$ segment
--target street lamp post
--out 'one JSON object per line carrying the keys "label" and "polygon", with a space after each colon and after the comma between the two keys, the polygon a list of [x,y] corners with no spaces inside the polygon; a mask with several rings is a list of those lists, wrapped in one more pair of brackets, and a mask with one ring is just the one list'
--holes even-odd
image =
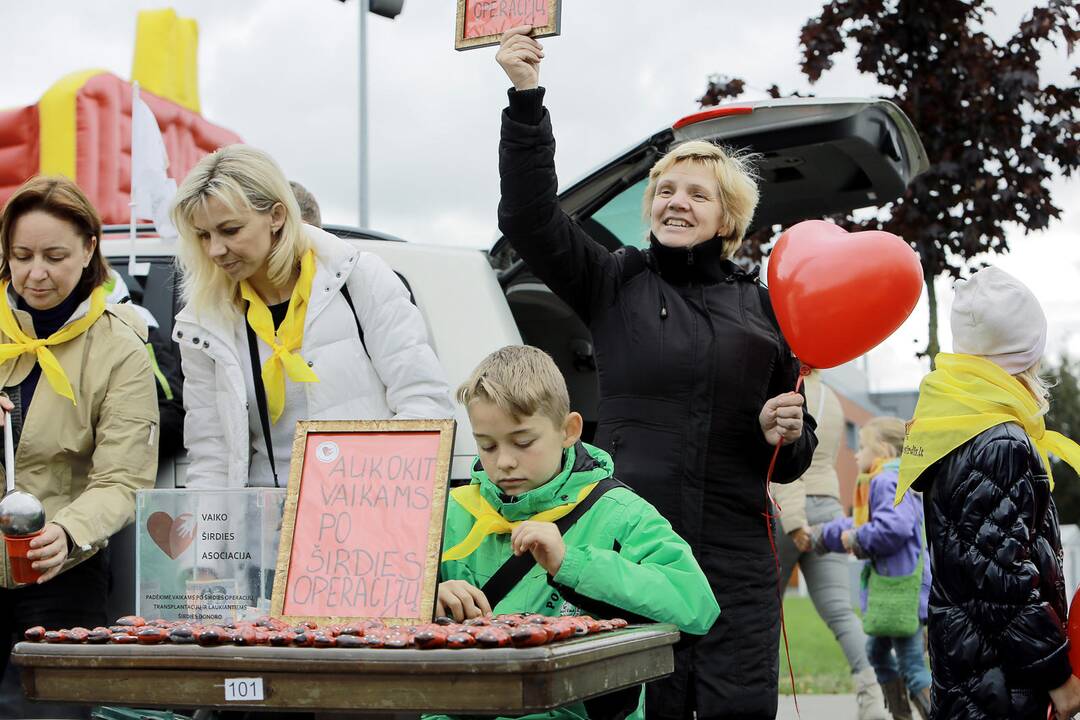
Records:
{"label": "street lamp post", "polygon": [[364,228],[368,227],[369,218],[368,143],[367,110],[367,73],[366,50],[367,17],[368,11],[393,20],[402,10],[405,0],[361,0],[358,25],[358,183],[358,203],[359,227]]}
{"label": "street lamp post", "polygon": [[368,228],[368,142],[367,119],[366,42],[367,9],[362,4],[359,11],[358,39],[359,44],[358,53],[359,58],[358,75],[358,187],[358,201],[359,227]]}

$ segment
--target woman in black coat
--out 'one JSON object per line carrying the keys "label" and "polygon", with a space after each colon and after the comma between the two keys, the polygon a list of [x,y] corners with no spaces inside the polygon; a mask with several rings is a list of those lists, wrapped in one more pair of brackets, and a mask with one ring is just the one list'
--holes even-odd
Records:
{"label": "woman in black coat", "polygon": [[648,718],[774,718],[777,705],[779,609],[775,563],[767,534],[765,476],[775,445],[783,444],[773,481],[788,482],[800,476],[810,462],[815,443],[812,419],[804,429],[803,396],[793,391],[799,369],[776,324],[767,295],[756,278],[731,261],[752,216],[759,192],[744,160],[704,142],[682,144],[654,166],[645,195],[652,232],[650,250],[627,248],[613,254],[589,237],[563,213],[557,202],[553,131],[538,82],[541,47],[520,28],[506,32],[497,59],[514,84],[502,123],[500,229],[533,272],[580,315],[592,332],[601,398],[595,443],[615,456],[618,477],[659,509],[691,546],[712,583],[722,614],[708,636],[677,650],[675,675],[647,687]]}
{"label": "woman in black coat", "polygon": [[1003,423],[983,432],[922,477],[916,487],[924,491],[927,535],[934,568],[947,571],[935,574],[930,596],[929,643],[933,675],[932,695],[936,718],[962,718],[973,720],[1005,718],[1046,720],[1050,691],[1065,685],[1072,676],[1064,627],[1067,605],[1060,560],[1061,548],[1056,510],[1045,470],[1021,426]]}

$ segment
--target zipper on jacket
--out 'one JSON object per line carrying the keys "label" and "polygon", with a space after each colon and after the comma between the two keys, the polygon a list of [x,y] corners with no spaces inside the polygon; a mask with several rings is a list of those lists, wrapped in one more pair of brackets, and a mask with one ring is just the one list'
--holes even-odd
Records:
{"label": "zipper on jacket", "polygon": [[693,247],[687,248],[687,265],[691,267],[695,263],[693,251]]}
{"label": "zipper on jacket", "polygon": [[702,285],[700,287],[700,295],[702,306],[704,316],[712,338],[711,342],[715,342],[716,338],[716,330],[713,318],[708,304],[707,297],[706,286]]}

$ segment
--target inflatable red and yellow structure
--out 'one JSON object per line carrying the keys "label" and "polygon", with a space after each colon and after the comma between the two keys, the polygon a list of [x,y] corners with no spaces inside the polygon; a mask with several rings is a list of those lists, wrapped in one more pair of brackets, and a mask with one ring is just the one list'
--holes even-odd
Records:
{"label": "inflatable red and yellow structure", "polygon": [[[129,222],[131,167],[131,128],[132,84],[106,71],[94,70],[71,73],[49,88],[36,105],[0,112],[0,207],[18,186],[35,174],[62,174],[75,180],[94,203],[106,224]],[[178,18],[171,9],[139,13],[133,79],[141,84],[140,95],[156,117],[170,159],[168,174],[179,183],[202,156],[224,145],[241,142],[240,136],[203,118],[199,111],[196,75],[197,28],[193,20]]]}

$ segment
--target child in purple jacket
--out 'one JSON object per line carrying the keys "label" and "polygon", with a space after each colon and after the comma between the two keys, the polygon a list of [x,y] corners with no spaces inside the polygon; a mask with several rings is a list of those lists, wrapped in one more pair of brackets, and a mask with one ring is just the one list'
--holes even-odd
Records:
{"label": "child in purple jacket", "polygon": [[[905,436],[905,423],[896,417],[879,417],[868,421],[860,431],[856,458],[862,477],[856,487],[853,517],[842,517],[822,526],[817,544],[820,551],[849,552],[872,563],[877,574],[892,577],[911,575],[915,571],[922,555],[922,584],[919,597],[919,631],[908,637],[869,636],[867,643],[868,658],[885,692],[887,704],[894,717],[911,717],[905,687],[925,717],[929,717],[930,699],[930,674],[925,660],[922,628],[926,622],[931,573],[929,557],[925,557],[922,502],[919,496],[908,493],[899,505],[894,506],[899,468],[899,459]],[[867,590],[864,586],[861,596],[862,612],[867,610]]]}

